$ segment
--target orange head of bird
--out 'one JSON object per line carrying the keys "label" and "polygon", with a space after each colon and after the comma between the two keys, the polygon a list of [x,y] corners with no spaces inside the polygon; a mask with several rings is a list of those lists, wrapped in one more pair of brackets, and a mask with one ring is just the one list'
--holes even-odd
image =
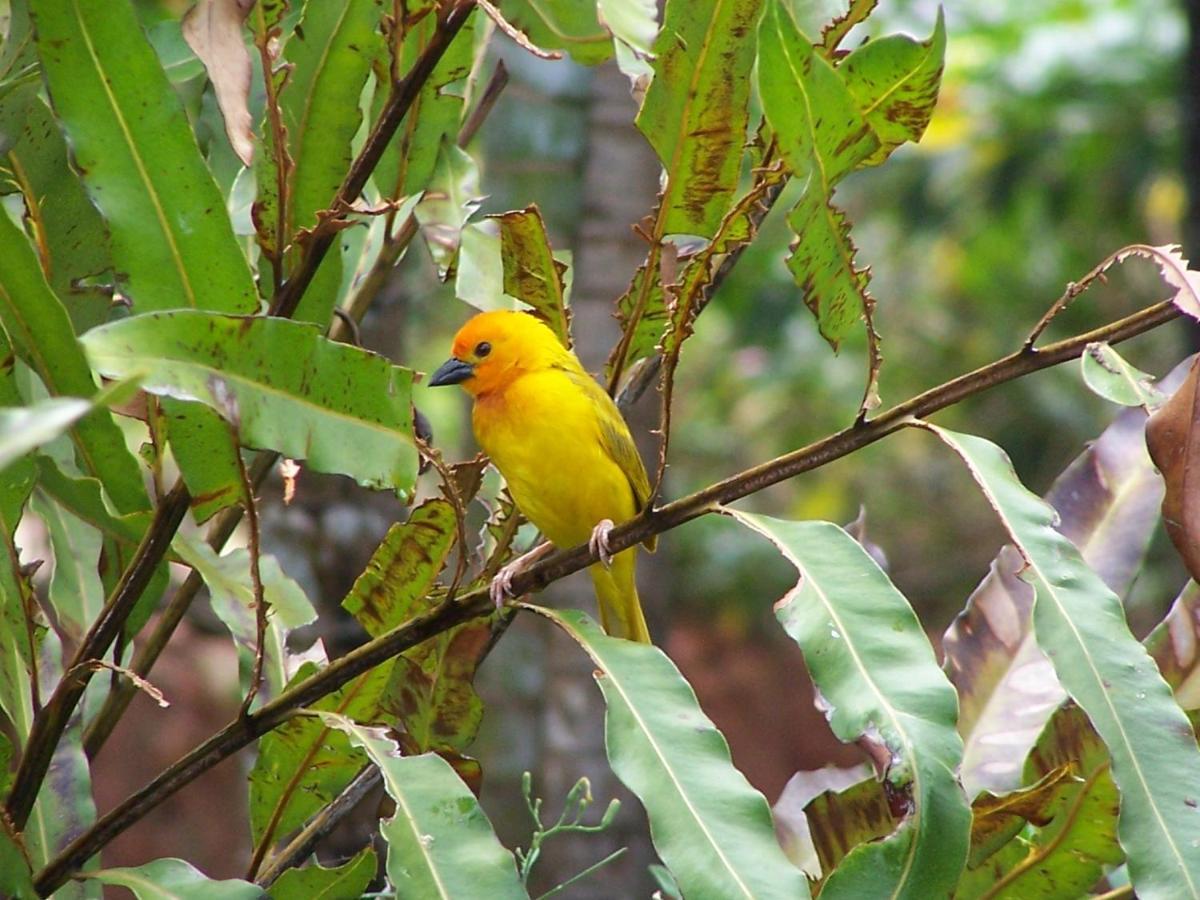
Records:
{"label": "orange head of bird", "polygon": [[535,371],[561,362],[570,355],[551,329],[532,315],[524,312],[502,310],[478,314],[466,322],[454,338],[451,357],[434,372],[429,382],[430,387],[460,383],[466,391],[476,396],[502,388],[523,373]]}

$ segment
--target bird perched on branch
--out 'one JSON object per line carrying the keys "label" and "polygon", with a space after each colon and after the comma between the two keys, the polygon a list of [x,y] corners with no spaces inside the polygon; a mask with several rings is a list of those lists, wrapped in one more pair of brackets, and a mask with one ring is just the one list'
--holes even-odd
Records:
{"label": "bird perched on branch", "polygon": [[[607,633],[636,641],[651,642],[635,585],[636,546],[612,556],[607,539],[614,525],[631,519],[649,503],[650,486],[646,471],[626,424],[611,398],[592,378],[552,330],[531,314],[511,310],[481,313],[467,322],[454,337],[451,357],[431,376],[430,386],[460,384],[474,398],[473,425],[476,438],[506,480],[518,508],[556,547],[567,548],[586,541],[602,562],[590,566],[602,624]],[[511,595],[511,579],[551,547],[544,544],[502,569],[491,584],[492,598],[499,604]],[[654,538],[644,544],[653,551]]]}

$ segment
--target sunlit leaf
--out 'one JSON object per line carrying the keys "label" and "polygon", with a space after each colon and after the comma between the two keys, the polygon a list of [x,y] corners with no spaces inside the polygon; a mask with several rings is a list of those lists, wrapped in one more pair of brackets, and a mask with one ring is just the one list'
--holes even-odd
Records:
{"label": "sunlit leaf", "polygon": [[1152,410],[1163,402],[1164,397],[1153,385],[1153,378],[1129,364],[1119,353],[1106,343],[1089,343],[1080,358],[1082,376],[1088,387],[1099,396],[1124,406],[1143,406]]}
{"label": "sunlit leaf", "polygon": [[242,442],[249,446],[277,451],[293,459],[305,459],[314,470],[348,475],[367,486],[409,491],[415,479],[417,455],[412,436],[411,372],[368,352],[323,338],[315,326],[280,319],[231,317],[191,310],[134,316],[91,331],[82,339],[94,369],[112,378],[144,372],[144,390],[207,404],[235,425]]}
{"label": "sunlit leaf", "polygon": [[656,850],[674,876],[684,896],[735,898],[803,898],[810,895],[802,872],[790,864],[776,841],[767,802],[731,764],[727,742],[701,710],[692,690],[666,655],[656,647],[606,636],[584,613],[529,607],[557,624],[588,653],[598,670],[595,675],[607,703],[606,738],[608,756],[616,775],[639,797],[646,809]]}
{"label": "sunlit leaf", "polygon": [[[1189,722],[1143,646],[1130,634],[1119,599],[1086,565],[1073,544],[1053,528],[1054,509],[1022,487],[1003,451],[984,439],[926,425],[963,458],[1006,530],[1029,564],[1022,576],[1035,588],[1033,622],[1039,645],[1049,653],[1060,681],[1088,715],[1110,752],[1114,779],[1121,791],[1120,840],[1127,854],[1130,874],[1137,892],[1151,895],[1186,896],[1200,892],[1200,812],[1192,790],[1200,778],[1200,753]],[[1172,778],[1153,778],[1151,771],[1171,771]]]}
{"label": "sunlit leaf", "polygon": [[837,526],[826,522],[791,522],[735,511],[730,515],[771,541],[800,572],[800,583],[776,604],[776,615],[787,632],[800,645],[816,688],[823,698],[832,730],[844,742],[866,737],[881,745],[887,760],[885,775],[893,792],[909,799],[910,811],[899,828],[886,840],[859,845],[847,855],[822,888],[821,897],[920,896],[946,892],[957,881],[967,855],[970,814],[966,798],[954,774],[961,759],[962,743],[955,729],[957,702],[954,691],[938,666],[932,648],[912,608],[861,545]]}
{"label": "sunlit leaf", "polygon": [[445,760],[434,754],[402,757],[394,742],[380,729],[365,727],[341,715],[320,714],[326,726],[345,734],[355,746],[363,748],[382,774],[385,788],[396,804],[395,815],[382,823],[381,832],[388,843],[387,874],[398,896],[429,898],[487,897],[502,900],[528,897],[519,879],[513,857],[498,841],[478,801]]}
{"label": "sunlit leaf", "polygon": [[661,160],[667,177],[656,237],[677,233],[713,236],[736,190],[749,118],[750,73],[754,62],[753,32],[762,8],[758,0],[667,0],[662,29],[653,47],[655,76],[648,89],[636,121]]}

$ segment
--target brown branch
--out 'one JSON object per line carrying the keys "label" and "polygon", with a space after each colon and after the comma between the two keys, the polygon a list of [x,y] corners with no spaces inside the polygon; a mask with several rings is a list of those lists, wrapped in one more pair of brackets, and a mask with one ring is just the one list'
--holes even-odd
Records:
{"label": "brown branch", "polygon": [[233,443],[233,449],[242,487],[249,534],[248,544],[250,573],[255,611],[256,639],[253,664],[247,693],[240,708],[240,715],[247,715],[254,700],[258,693],[263,671],[269,609],[266,599],[261,573],[261,532],[253,479],[248,471],[241,455],[237,429],[231,426],[229,430]]}
{"label": "brown branch", "polygon": [[[860,422],[805,447],[746,470],[617,527],[610,535],[610,548],[615,553],[767,487],[850,454],[900,429],[913,418],[925,417],[973,395],[1028,374],[1077,358],[1092,341],[1119,343],[1177,318],[1181,313],[1171,301],[1164,301],[1120,320],[1036,350],[1020,350],[905,401],[873,419]],[[237,718],[170,767],[83,832],[38,874],[37,888],[44,896],[58,887],[113,838],[192,780],[286,720],[298,709],[315,702],[375,666],[448,629],[494,611],[485,586],[420,615],[334,661],[324,669],[286,691],[247,717]],[[553,555],[514,577],[513,592],[518,595],[534,592],[597,561],[586,544]]]}
{"label": "brown branch", "polygon": [[[333,210],[349,209],[361,193],[389,143],[435,67],[475,8],[475,0],[456,0],[440,18],[430,42],[404,78],[394,84],[382,111],[329,207]],[[297,269],[276,294],[270,308],[270,315],[289,317],[293,314],[326,254],[336,239],[337,227],[316,228],[308,239]]]}

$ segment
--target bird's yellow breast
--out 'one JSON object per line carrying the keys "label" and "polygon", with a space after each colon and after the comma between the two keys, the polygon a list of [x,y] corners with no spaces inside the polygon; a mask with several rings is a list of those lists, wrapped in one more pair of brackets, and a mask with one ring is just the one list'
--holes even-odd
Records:
{"label": "bird's yellow breast", "polygon": [[619,523],[632,518],[637,510],[628,477],[605,450],[600,425],[605,411],[560,369],[524,373],[498,392],[477,397],[472,419],[477,440],[504,476],[516,502],[528,519],[557,546],[566,547],[585,542],[596,524],[604,518]]}

